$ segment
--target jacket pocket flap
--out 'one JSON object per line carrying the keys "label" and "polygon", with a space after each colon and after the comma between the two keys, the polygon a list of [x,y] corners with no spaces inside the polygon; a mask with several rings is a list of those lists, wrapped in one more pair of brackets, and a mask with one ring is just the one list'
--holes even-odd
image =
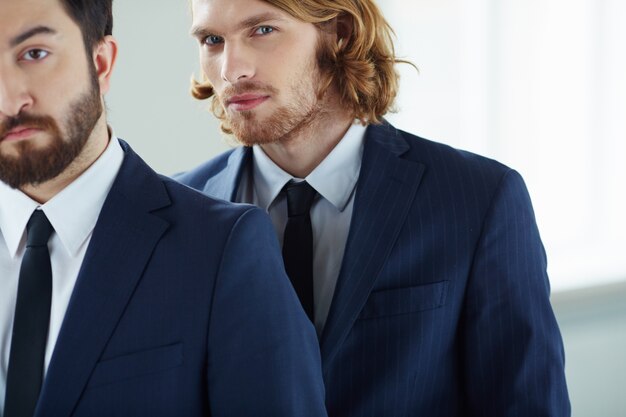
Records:
{"label": "jacket pocket flap", "polygon": [[100,361],[96,366],[89,382],[90,387],[106,384],[154,373],[179,366],[183,363],[183,343],[176,344],[147,349]]}
{"label": "jacket pocket flap", "polygon": [[371,293],[360,315],[360,319],[406,314],[438,308],[444,305],[447,293],[447,289],[449,281],[443,281],[412,287],[379,291]]}

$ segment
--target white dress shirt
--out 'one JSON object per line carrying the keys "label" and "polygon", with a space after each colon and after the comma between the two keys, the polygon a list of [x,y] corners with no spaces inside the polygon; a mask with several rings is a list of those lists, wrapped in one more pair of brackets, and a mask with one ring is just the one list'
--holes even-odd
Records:
{"label": "white dress shirt", "polygon": [[26,225],[34,210],[39,209],[43,210],[54,229],[48,244],[51,259],[52,279],[52,293],[50,322],[45,357],[44,373],[47,370],[61,326],[75,283],[101,209],[123,161],[124,153],[116,137],[111,134],[111,139],[105,151],[91,166],[74,181],[42,206],[20,191],[12,188],[0,181],[0,416],[3,412],[5,399],[7,370],[9,360],[20,267],[26,244]]}
{"label": "white dress shirt", "polygon": [[243,174],[238,188],[237,201],[257,205],[269,213],[282,248],[283,237],[287,219],[286,195],[281,190],[291,180],[299,181],[306,180],[318,193],[310,212],[312,225],[313,238],[314,324],[320,337],[328,315],[341,265],[346,244],[352,215],[356,186],[360,170],[366,126],[356,123],[351,126],[342,139],[325,159],[304,179],[294,178],[274,163],[258,145],[253,147],[252,170],[248,169]]}

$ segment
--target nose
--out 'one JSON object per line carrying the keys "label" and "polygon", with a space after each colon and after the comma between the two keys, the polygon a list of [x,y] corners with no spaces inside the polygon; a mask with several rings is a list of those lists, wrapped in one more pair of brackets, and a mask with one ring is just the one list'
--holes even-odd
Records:
{"label": "nose", "polygon": [[247,51],[244,45],[240,45],[233,43],[226,44],[225,43],[222,58],[221,78],[228,83],[233,84],[243,80],[248,80],[253,78],[255,74],[255,70],[254,57],[251,51]]}
{"label": "nose", "polygon": [[23,79],[17,74],[13,74],[6,70],[0,69],[0,116],[10,117],[15,116],[29,107],[33,105],[33,99],[28,93]]}

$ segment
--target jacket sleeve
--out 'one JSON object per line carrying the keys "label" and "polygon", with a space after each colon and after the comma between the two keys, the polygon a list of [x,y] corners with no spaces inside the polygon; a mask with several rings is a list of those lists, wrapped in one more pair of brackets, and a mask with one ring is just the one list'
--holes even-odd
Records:
{"label": "jacket sleeve", "polygon": [[285,272],[275,233],[266,214],[258,208],[251,208],[242,215],[235,224],[226,245],[216,283],[208,333],[208,380],[210,409],[213,416],[326,416],[318,342],[314,328],[303,311]]}
{"label": "jacket sleeve", "polygon": [[549,285],[545,252],[541,242],[529,196],[521,176],[511,169],[503,177],[484,220],[482,233],[475,254],[467,289],[463,319],[465,380],[468,407],[467,415],[494,416],[570,416],[570,407],[564,373],[564,356],[563,343],[549,299]]}

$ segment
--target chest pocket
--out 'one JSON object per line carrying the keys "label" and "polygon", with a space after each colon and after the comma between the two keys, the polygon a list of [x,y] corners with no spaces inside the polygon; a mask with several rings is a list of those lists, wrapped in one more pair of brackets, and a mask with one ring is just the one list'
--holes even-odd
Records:
{"label": "chest pocket", "polygon": [[116,357],[99,362],[93,372],[89,383],[89,387],[94,387],[155,373],[179,366],[183,363],[183,343],[147,349]]}
{"label": "chest pocket", "polygon": [[449,281],[442,281],[433,283],[411,287],[379,291],[371,293],[358,319],[365,319],[406,314],[429,310],[439,308],[445,304]]}

